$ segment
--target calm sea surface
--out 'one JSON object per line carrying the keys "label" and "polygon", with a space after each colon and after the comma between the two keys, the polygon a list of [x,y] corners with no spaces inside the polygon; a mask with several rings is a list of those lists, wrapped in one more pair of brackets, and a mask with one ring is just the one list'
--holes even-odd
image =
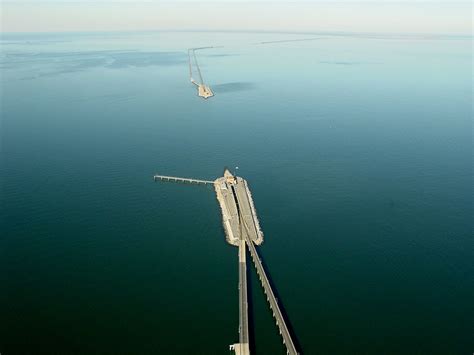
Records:
{"label": "calm sea surface", "polygon": [[[213,179],[221,175],[225,166],[239,166],[239,174],[249,181],[266,239],[260,251],[303,354],[471,354],[474,349],[474,263],[473,242],[471,38],[367,38],[356,36],[214,33],[182,33],[50,34],[4,34],[1,40],[1,123],[0,352],[5,355],[30,353],[191,354],[227,354],[228,345],[238,341],[238,250],[226,244],[218,205],[212,188],[152,182],[153,173]],[[253,349],[256,354],[284,354],[284,349],[253,267],[250,271]],[[186,48],[212,45],[221,47],[197,52],[205,81],[215,90],[215,97],[206,101],[196,97],[196,89],[189,83]]]}

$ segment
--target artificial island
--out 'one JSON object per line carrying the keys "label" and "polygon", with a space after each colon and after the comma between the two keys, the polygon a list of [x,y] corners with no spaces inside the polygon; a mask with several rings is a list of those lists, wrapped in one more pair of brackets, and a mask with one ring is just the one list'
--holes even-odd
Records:
{"label": "artificial island", "polygon": [[238,247],[239,275],[239,342],[231,345],[229,349],[234,351],[236,355],[250,355],[249,338],[247,281],[247,256],[246,249],[248,248],[251,258],[254,264],[261,284],[286,349],[287,354],[292,355],[298,354],[290,333],[271,285],[255,246],[263,244],[263,234],[261,230],[251,193],[246,180],[233,174],[225,168],[224,175],[213,181],[162,175],[154,175],[154,181],[168,181],[181,183],[213,185],[215,190],[217,199],[221,208],[223,225],[227,242],[232,245]]}

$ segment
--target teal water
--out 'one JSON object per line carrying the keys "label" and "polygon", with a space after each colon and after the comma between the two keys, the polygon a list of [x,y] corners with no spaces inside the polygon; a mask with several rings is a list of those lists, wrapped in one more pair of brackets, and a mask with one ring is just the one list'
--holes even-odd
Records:
{"label": "teal water", "polygon": [[[218,205],[212,188],[152,182],[153,173],[212,179],[222,174],[224,166],[239,166],[239,174],[249,181],[266,239],[260,251],[303,354],[471,354],[474,348],[474,297],[472,175],[472,55],[470,38],[412,38],[244,33],[182,33],[53,34],[3,34],[1,41],[1,125],[0,350],[1,354],[144,353],[175,354],[223,354],[238,338],[237,250],[226,244]],[[257,354],[281,354],[285,353],[253,268],[249,271],[253,316],[253,348]],[[198,98],[188,78],[186,48],[222,44],[223,48],[197,52],[203,75],[217,96],[207,101]],[[254,44],[310,37],[309,41]]]}

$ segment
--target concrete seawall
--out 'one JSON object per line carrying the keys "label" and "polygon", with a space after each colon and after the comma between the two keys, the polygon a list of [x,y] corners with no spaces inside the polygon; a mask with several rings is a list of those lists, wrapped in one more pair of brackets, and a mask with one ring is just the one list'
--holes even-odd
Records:
{"label": "concrete seawall", "polygon": [[258,217],[256,211],[252,196],[246,180],[244,180],[245,189],[247,194],[252,214],[257,231],[258,235],[258,239],[254,240],[255,244],[259,245],[263,243],[264,239],[264,235],[261,229]]}

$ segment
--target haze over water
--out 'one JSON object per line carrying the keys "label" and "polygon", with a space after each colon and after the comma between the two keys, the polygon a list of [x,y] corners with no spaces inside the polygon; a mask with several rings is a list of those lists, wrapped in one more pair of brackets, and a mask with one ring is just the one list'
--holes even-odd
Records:
{"label": "haze over water", "polygon": [[[472,58],[470,38],[412,38],[244,33],[151,33],[4,35],[1,40],[2,102],[2,165],[0,261],[0,353],[5,354],[28,353],[104,353],[223,354],[238,338],[238,280],[237,249],[225,243],[220,211],[212,188],[152,182],[153,173],[207,179],[220,177],[225,166],[239,166],[238,174],[248,180],[266,239],[259,250],[303,353],[344,354],[464,354],[473,352],[474,288],[472,202]],[[279,335],[252,265],[249,274],[251,282],[253,350],[260,355],[285,353]],[[186,48],[224,44],[223,48],[197,52],[203,75],[216,96],[206,101],[198,98],[188,76]],[[312,38],[299,42],[257,43]]]}

